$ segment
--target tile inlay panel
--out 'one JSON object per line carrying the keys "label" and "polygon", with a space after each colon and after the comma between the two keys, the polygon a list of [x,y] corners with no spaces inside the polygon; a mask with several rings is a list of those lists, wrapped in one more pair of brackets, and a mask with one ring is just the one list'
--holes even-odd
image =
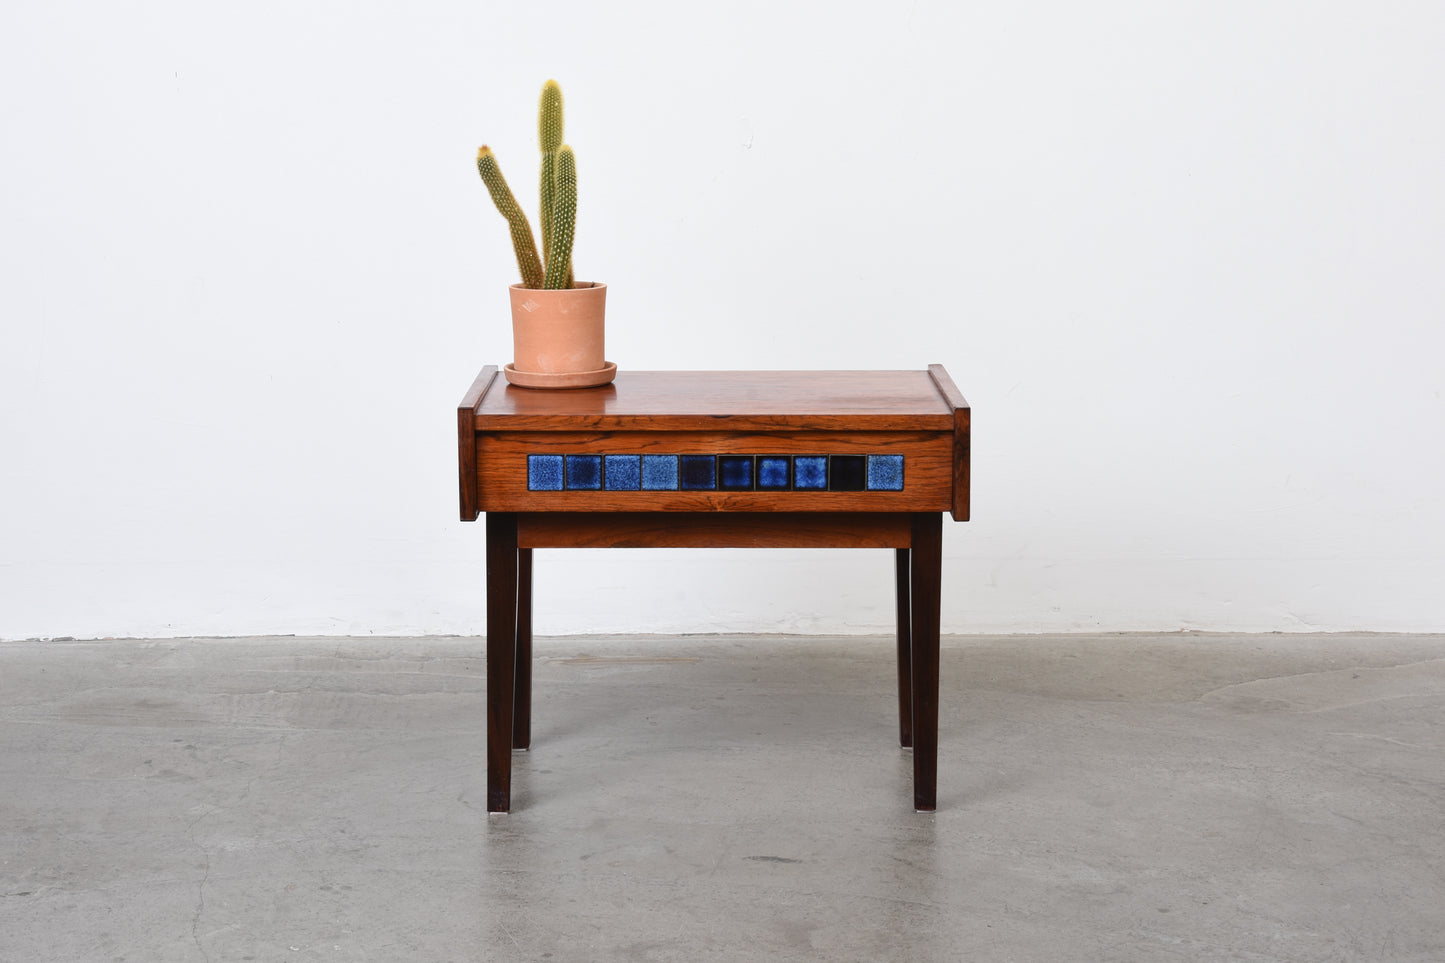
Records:
{"label": "tile inlay panel", "polygon": [[564,455],[530,453],[527,457],[527,490],[534,492],[644,492],[685,491],[856,492],[903,492],[905,455],[880,454],[858,455],[660,455],[571,453]]}
{"label": "tile inlay panel", "polygon": [[947,509],[952,500],[953,480],[952,435],[933,432],[777,432],[631,431],[477,432],[476,467],[477,497],[484,511],[847,511],[910,511]]}

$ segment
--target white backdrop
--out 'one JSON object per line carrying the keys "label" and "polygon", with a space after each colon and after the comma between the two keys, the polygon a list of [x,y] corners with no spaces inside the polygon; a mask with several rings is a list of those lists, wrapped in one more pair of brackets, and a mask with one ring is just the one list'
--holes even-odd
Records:
{"label": "white backdrop", "polygon": [[[609,282],[609,356],[624,368],[822,368],[947,366],[974,407],[974,522],[945,526],[944,631],[1147,630],[1445,630],[1445,332],[1445,6],[1434,2],[1012,3],[580,3],[21,0],[0,11],[0,107],[3,118],[0,324],[0,638],[273,633],[479,633],[484,625],[483,527],[457,521],[453,409],[478,368],[510,357],[505,287],[516,278],[505,231],[472,167],[477,145],[491,143],[521,196],[536,177],[534,102],[546,77],[562,82],[580,173],[578,276]],[[538,553],[537,631],[887,631],[892,624],[891,552]]]}

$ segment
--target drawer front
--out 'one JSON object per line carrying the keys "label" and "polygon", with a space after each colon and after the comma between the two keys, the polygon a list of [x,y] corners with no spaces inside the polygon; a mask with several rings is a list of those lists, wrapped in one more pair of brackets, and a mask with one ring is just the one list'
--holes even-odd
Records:
{"label": "drawer front", "polygon": [[612,432],[477,432],[476,459],[481,511],[659,511],[896,512],[949,510],[953,492],[952,434],[939,432],[827,431],[787,432],[620,431]]}

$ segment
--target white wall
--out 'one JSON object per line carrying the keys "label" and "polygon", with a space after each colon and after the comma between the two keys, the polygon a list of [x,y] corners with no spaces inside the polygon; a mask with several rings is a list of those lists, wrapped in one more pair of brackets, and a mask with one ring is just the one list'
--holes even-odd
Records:
{"label": "white wall", "polygon": [[[6,5],[0,13],[0,264],[0,638],[263,633],[477,633],[483,628],[483,527],[457,522],[453,408],[479,367],[509,358],[505,287],[515,275],[504,230],[472,168],[476,145],[490,142],[516,185],[533,180],[535,94],[549,75],[563,82],[583,189],[576,262],[581,276],[609,281],[609,355],[625,368],[948,367],[974,406],[974,522],[945,528],[945,631],[1130,630],[1445,630],[1445,373],[1445,65],[1440,3],[731,3],[245,2],[50,0]],[[538,631],[886,631],[892,623],[891,556],[886,552],[538,553]]]}

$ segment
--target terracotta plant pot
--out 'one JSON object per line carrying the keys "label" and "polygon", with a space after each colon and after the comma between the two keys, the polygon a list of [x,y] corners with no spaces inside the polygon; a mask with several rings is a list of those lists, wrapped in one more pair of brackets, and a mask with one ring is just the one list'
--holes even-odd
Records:
{"label": "terracotta plant pot", "polygon": [[606,361],[604,354],[604,321],[606,284],[577,281],[572,289],[544,290],[512,285],[510,289],[514,339],[514,361],[503,369],[509,382],[522,387],[543,388],[565,388],[588,387],[610,383],[616,375],[616,365]]}

